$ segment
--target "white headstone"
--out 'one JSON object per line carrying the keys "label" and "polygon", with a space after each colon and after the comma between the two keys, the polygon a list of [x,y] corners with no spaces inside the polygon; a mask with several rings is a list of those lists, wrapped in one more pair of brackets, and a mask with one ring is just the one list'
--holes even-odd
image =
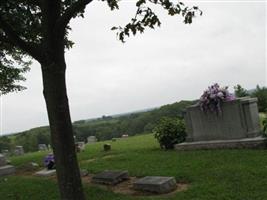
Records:
{"label": "white headstone", "polygon": [[89,136],[87,139],[87,143],[93,143],[97,142],[97,138],[94,136]]}

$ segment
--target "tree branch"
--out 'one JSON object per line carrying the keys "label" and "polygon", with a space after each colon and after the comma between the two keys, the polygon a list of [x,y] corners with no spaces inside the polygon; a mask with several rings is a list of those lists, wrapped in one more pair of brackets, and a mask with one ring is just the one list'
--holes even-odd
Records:
{"label": "tree branch", "polygon": [[2,30],[3,30],[7,37],[7,40],[4,42],[6,42],[10,41],[11,43],[27,53],[35,59],[39,61],[40,61],[42,56],[41,51],[41,50],[37,44],[26,42],[22,39],[19,36],[7,22],[6,23],[0,14],[0,26]]}
{"label": "tree branch", "polygon": [[94,0],[78,0],[78,1],[74,3],[69,7],[66,10],[61,17],[57,20],[55,28],[55,32],[60,34],[64,34],[65,29],[70,21],[75,15],[77,13],[83,9],[85,9],[83,8]]}

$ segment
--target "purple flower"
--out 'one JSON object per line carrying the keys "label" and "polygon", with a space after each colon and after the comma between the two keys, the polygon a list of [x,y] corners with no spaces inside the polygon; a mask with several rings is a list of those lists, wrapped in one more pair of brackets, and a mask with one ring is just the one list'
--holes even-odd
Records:
{"label": "purple flower", "polygon": [[212,112],[216,111],[216,113],[220,113],[221,111],[221,105],[223,101],[231,101],[235,99],[234,95],[230,93],[229,94],[228,87],[223,87],[221,88],[218,83],[212,84],[214,85],[209,86],[207,90],[205,90],[200,98],[199,104],[202,111],[206,112],[209,110]]}
{"label": "purple flower", "polygon": [[54,155],[52,154],[48,154],[44,159],[44,165],[47,166],[48,166],[48,165],[51,161],[54,162],[55,162]]}

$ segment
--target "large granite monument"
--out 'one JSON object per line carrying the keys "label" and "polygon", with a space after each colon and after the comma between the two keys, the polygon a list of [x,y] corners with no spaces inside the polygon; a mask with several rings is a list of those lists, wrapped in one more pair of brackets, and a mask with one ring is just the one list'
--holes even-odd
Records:
{"label": "large granite monument", "polygon": [[186,113],[185,119],[186,123],[187,135],[186,142],[176,145],[177,150],[178,149],[218,148],[229,147],[233,148],[238,147],[255,147],[259,146],[263,147],[265,139],[260,136],[261,134],[258,110],[257,103],[257,98],[239,98],[222,104],[222,113],[210,112],[204,112],[200,109],[199,105],[194,105],[187,108]]}

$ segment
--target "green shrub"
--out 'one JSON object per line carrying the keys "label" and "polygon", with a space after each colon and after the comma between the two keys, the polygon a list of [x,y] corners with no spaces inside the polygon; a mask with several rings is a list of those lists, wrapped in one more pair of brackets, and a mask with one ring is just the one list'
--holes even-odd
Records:
{"label": "green shrub", "polygon": [[185,141],[186,134],[184,121],[183,120],[168,118],[164,117],[166,118],[162,118],[160,122],[155,128],[153,131],[154,132],[154,136],[158,141],[160,143],[160,147],[163,149],[173,149],[175,144],[181,143],[181,142]]}

